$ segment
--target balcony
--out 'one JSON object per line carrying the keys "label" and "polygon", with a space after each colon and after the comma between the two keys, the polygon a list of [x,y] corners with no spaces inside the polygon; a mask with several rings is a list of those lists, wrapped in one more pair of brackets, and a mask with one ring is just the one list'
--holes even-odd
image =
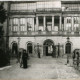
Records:
{"label": "balcony", "polygon": [[80,13],[80,7],[64,7],[63,9],[62,7],[62,12],[65,13],[77,13],[75,12]]}
{"label": "balcony", "polygon": [[37,11],[35,12],[61,12],[61,8],[39,8],[35,10]]}
{"label": "balcony", "polygon": [[69,36],[67,35],[72,36],[80,36],[80,32],[76,32],[72,31],[73,32],[61,31],[48,31],[50,32],[44,31],[39,32],[41,31],[32,31],[28,32],[24,31],[26,32],[12,32],[8,35],[11,36],[22,36],[23,38],[23,36],[27,37],[27,36],[31,37],[38,36]]}
{"label": "balcony", "polygon": [[12,10],[11,9],[10,14],[14,14],[12,15],[17,14],[35,14],[36,10]]}

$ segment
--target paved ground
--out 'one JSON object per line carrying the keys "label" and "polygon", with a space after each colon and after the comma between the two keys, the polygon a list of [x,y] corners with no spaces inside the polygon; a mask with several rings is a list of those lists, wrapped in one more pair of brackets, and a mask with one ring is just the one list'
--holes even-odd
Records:
{"label": "paved ground", "polygon": [[75,79],[80,78],[80,72],[76,70],[76,69],[72,67],[72,64],[66,65],[65,66],[66,60],[67,59],[56,58],[48,57],[44,57],[40,59],[38,58],[30,58],[30,60],[28,60],[28,67],[29,68],[25,69],[19,67],[19,63],[15,63],[15,64],[8,68],[2,69],[4,70],[0,70],[0,79],[71,79],[69,78],[73,79],[71,78],[77,78]]}

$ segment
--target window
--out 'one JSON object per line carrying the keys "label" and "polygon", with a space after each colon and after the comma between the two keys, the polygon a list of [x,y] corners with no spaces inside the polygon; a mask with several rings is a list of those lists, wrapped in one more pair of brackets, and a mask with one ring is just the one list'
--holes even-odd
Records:
{"label": "window", "polygon": [[68,18],[67,21],[67,23],[71,23],[71,18]]}
{"label": "window", "polygon": [[59,29],[59,16],[54,16],[54,21],[55,31],[58,31]]}
{"label": "window", "polygon": [[26,22],[25,18],[20,18],[20,31],[26,31],[26,29],[25,22]]}
{"label": "window", "polygon": [[41,15],[39,18],[39,26],[43,26],[43,17]]}
{"label": "window", "polygon": [[12,31],[17,32],[19,29],[18,25],[19,23],[19,19],[17,18],[13,18],[12,22],[13,20],[13,27]]}
{"label": "window", "polygon": [[74,24],[78,24],[78,17],[74,17]]}
{"label": "window", "polygon": [[27,31],[32,31],[33,29],[33,19],[31,18],[27,18]]}
{"label": "window", "polygon": [[35,10],[36,8],[36,4],[34,3],[28,3],[27,2],[28,10]]}
{"label": "window", "polygon": [[71,31],[72,30],[71,25],[72,27],[71,21],[71,17],[66,17],[67,24],[66,25],[66,31]]}
{"label": "window", "polygon": [[78,31],[79,29],[79,17],[74,17],[74,31]]}
{"label": "window", "polygon": [[14,4],[15,3],[11,4],[11,10],[27,10],[27,3],[16,3]]}
{"label": "window", "polygon": [[9,30],[12,31],[12,19],[10,17],[9,24]]}
{"label": "window", "polygon": [[43,17],[41,16],[37,17],[39,18],[39,30],[42,31],[43,31]]}

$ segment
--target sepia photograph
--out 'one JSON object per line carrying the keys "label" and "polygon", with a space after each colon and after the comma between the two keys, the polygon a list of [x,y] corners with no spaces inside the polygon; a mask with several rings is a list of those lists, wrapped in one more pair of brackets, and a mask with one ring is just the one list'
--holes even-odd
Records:
{"label": "sepia photograph", "polygon": [[80,0],[21,0],[12,0],[8,1],[4,0],[0,1],[0,79],[80,79]]}

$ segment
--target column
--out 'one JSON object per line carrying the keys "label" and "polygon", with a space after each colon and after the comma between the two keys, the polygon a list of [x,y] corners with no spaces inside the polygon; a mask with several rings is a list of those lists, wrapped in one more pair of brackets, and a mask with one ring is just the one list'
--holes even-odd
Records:
{"label": "column", "polygon": [[64,32],[66,29],[66,25],[67,21],[66,17],[64,17]]}
{"label": "column", "polygon": [[13,22],[14,18],[12,18],[12,30],[13,32],[14,28]]}
{"label": "column", "polygon": [[62,30],[62,17],[60,15],[59,20],[59,30]]}
{"label": "column", "polygon": [[34,31],[34,16],[33,19],[33,26],[32,24],[33,28],[32,31]]}
{"label": "column", "polygon": [[38,17],[37,15],[36,18],[36,24],[35,31],[38,31],[39,24]]}
{"label": "column", "polygon": [[46,17],[44,15],[44,21],[43,19],[44,23],[44,30],[45,32],[46,22]]}
{"label": "column", "polygon": [[52,16],[52,32],[54,29],[54,16]]}
{"label": "column", "polygon": [[20,18],[18,18],[18,33],[20,34],[21,29],[20,24]]}
{"label": "column", "polygon": [[72,20],[71,25],[72,28],[71,28],[73,32],[74,26],[74,17],[72,17],[71,20]]}
{"label": "column", "polygon": [[10,32],[14,31],[13,30],[13,26],[12,23],[13,25],[12,21],[13,19],[11,17],[10,21],[10,25],[11,25],[9,28]]}
{"label": "column", "polygon": [[79,32],[80,30],[80,15],[79,17],[79,21],[78,19],[79,25]]}
{"label": "column", "polygon": [[26,19],[25,21],[26,25],[25,23],[26,29],[27,32],[27,18],[24,19]]}

